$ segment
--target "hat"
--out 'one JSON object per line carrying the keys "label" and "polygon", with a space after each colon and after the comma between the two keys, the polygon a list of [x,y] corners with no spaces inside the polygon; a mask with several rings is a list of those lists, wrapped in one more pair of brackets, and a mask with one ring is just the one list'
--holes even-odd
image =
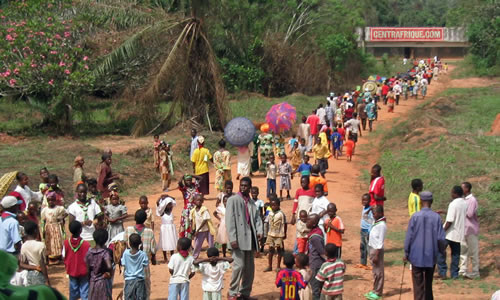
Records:
{"label": "hat", "polygon": [[5,209],[7,209],[13,207],[13,206],[22,204],[22,201],[13,196],[6,196],[1,200],[0,205]]}
{"label": "hat", "polygon": [[205,140],[203,136],[198,136],[197,140],[199,144],[203,144]]}
{"label": "hat", "polygon": [[420,196],[421,201],[429,201],[433,200],[433,196],[432,192],[428,191],[424,191],[419,194]]}
{"label": "hat", "polygon": [[330,94],[331,97],[335,96],[335,95],[332,91]]}

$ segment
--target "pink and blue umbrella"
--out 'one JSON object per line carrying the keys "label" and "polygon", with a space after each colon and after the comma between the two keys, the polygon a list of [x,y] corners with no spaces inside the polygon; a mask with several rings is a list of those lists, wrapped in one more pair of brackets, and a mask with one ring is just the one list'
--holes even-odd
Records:
{"label": "pink and blue umbrella", "polygon": [[272,106],[266,115],[266,121],[269,125],[269,128],[275,133],[279,133],[290,130],[293,124],[296,120],[296,110],[293,106],[286,102],[283,102]]}

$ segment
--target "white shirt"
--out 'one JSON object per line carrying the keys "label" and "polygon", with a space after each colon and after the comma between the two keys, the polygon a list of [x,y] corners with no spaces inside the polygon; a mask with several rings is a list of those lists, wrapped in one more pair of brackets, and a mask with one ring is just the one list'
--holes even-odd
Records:
{"label": "white shirt", "polygon": [[23,198],[25,200],[26,206],[26,211],[28,207],[28,206],[31,201],[35,201],[40,202],[42,198],[42,194],[39,190],[39,192],[34,192],[26,185],[24,188],[19,185],[17,185],[15,189],[15,191],[19,193]]}
{"label": "white shirt", "polygon": [[368,246],[373,249],[383,249],[384,247],[384,243],[385,237],[387,230],[387,226],[385,221],[375,223],[371,228],[369,236],[369,241]]}
{"label": "white shirt", "polygon": [[196,137],[192,138],[190,150],[190,160],[192,157],[194,152],[198,147],[198,136],[194,136]]}
{"label": "white shirt", "polygon": [[467,207],[467,203],[464,198],[456,198],[449,204],[446,218],[446,222],[451,222],[451,225],[446,232],[446,239],[452,241],[460,243],[464,241],[465,229],[465,222]]}
{"label": "white shirt", "polygon": [[393,87],[393,91],[394,91],[396,95],[400,95],[400,94],[402,91],[402,89],[400,85],[398,84],[397,84]]}
{"label": "white shirt", "polygon": [[214,266],[209,263],[201,263],[196,270],[202,274],[202,290],[206,292],[219,292],[223,289],[224,285],[223,284],[224,274],[227,270],[231,268],[231,265],[226,261],[220,261]]}
{"label": "white shirt", "polygon": [[359,130],[359,127],[360,121],[356,119],[351,119],[346,122],[345,123],[344,127],[349,128],[350,131],[355,134],[358,134]]}
{"label": "white shirt", "polygon": [[322,124],[325,124],[326,118],[325,120],[326,113],[325,109],[322,107],[320,108],[318,108],[316,114],[319,118],[320,122],[318,123]]}
{"label": "white shirt", "polygon": [[193,266],[194,258],[190,254],[187,258],[182,257],[179,253],[175,253],[171,258],[168,264],[168,268],[174,272],[170,277],[170,284],[177,283],[185,283],[190,281],[189,276],[194,271]]}
{"label": "white shirt", "polygon": [[[327,209],[328,204],[330,203],[328,199],[324,196],[323,196],[319,198],[316,198],[313,200],[310,212],[312,214],[318,214],[318,215]],[[322,224],[324,224],[324,220],[329,216],[325,215],[319,221],[318,225],[322,228],[323,228]]]}
{"label": "white shirt", "polygon": [[[101,213],[101,210],[99,206],[95,201],[91,198],[86,215],[82,208],[78,205],[77,201],[74,202],[68,207],[67,212],[75,217],[75,220],[79,222],[83,222],[86,220],[85,216],[87,215],[87,220],[94,220],[95,216]],[[89,226],[83,225],[82,230],[81,236],[83,240],[88,241],[93,241],[93,235],[95,228],[93,224]]]}

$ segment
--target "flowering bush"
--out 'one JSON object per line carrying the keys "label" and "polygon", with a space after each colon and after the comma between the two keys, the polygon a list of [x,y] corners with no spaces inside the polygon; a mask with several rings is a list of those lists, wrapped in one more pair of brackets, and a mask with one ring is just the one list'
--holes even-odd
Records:
{"label": "flowering bush", "polygon": [[[87,51],[81,46],[81,37],[84,29],[68,18],[61,17],[66,7],[64,2],[58,1],[12,1],[4,10],[0,10],[0,56],[2,60],[0,67],[0,95],[32,99],[45,104],[50,108],[55,103],[68,102],[79,98],[82,94],[91,89],[93,82],[93,76],[89,69],[89,60]],[[78,103],[71,105],[78,108]]]}

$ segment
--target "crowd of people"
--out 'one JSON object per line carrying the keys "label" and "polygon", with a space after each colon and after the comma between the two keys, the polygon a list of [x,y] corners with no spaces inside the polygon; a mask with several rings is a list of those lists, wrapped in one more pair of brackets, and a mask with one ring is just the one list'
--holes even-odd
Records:
{"label": "crowd of people", "polygon": [[[151,292],[151,265],[157,265],[157,251],[161,251],[170,273],[168,300],[189,299],[190,280],[198,272],[202,277],[203,300],[222,299],[224,273],[231,269],[232,275],[226,300],[254,299],[251,295],[255,271],[254,259],[267,251],[268,265],[264,272],[276,271],[275,284],[280,290],[280,299],[342,299],[346,263],[342,259],[342,239],[345,227],[335,204],[328,199],[327,171],[334,160],[345,156],[348,162],[352,160],[358,140],[366,130],[372,131],[381,102],[392,112],[403,94],[405,100],[419,89],[424,97],[431,78],[437,80],[440,68],[438,59],[432,63],[421,60],[410,71],[410,77],[395,76],[378,85],[376,90],[355,91],[337,95],[333,93],[308,116],[302,117],[302,122],[287,144],[284,135],[272,135],[264,124],[250,145],[238,148],[237,169],[238,191],[234,192],[231,170],[231,155],[222,139],[213,155],[205,145],[205,138],[192,128],[190,154],[193,172],[184,176],[176,183],[183,199],[179,225],[175,223],[173,208],[177,205],[176,199],[168,194],[174,175],[173,156],[170,145],[154,135],[153,148],[154,169],[161,174],[163,195],[151,207],[147,196],[138,198],[139,209],[134,214],[135,225],[124,227],[124,220],[129,216],[127,207],[121,199],[115,181],[120,176],[112,172],[112,150],[106,151],[96,169],[96,179],[84,171],[84,158],[79,156],[74,159],[74,201],[66,201],[57,177],[46,168],[40,170],[40,184],[36,192],[30,189],[28,176],[21,172],[17,173],[17,188],[1,200],[0,249],[17,257],[20,265],[11,282],[18,286],[51,285],[47,265],[64,263],[69,280],[69,299],[112,299],[112,289],[116,268],[124,268],[123,299],[149,299]],[[438,213],[431,211],[432,193],[424,191],[422,180],[413,179],[408,204],[410,219],[406,236],[404,261],[411,263],[415,299],[432,299],[432,282],[435,264],[441,277],[446,279],[447,267],[444,253],[448,245],[451,249],[451,277],[479,278],[477,201],[471,193],[472,185],[467,182],[453,188],[444,226]],[[361,196],[360,243],[360,262],[354,267],[373,272],[373,289],[363,295],[368,299],[382,299],[384,283],[384,244],[387,228],[384,212],[385,184],[381,166],[377,164],[371,168],[371,179],[368,192]],[[214,189],[218,192],[215,211],[211,212],[203,203],[210,190],[210,163],[215,169]],[[280,207],[282,202],[291,198],[293,176],[300,177],[300,187],[295,190],[292,213],[289,217]],[[259,172],[265,174],[267,187],[265,194],[252,184],[252,177]],[[285,245],[290,226],[295,226],[294,248],[286,252]],[[155,227],[154,214],[161,219],[161,226]],[[205,240],[209,247],[201,259]],[[157,244],[154,231],[160,231]],[[467,270],[469,260],[472,264],[472,271]]]}

